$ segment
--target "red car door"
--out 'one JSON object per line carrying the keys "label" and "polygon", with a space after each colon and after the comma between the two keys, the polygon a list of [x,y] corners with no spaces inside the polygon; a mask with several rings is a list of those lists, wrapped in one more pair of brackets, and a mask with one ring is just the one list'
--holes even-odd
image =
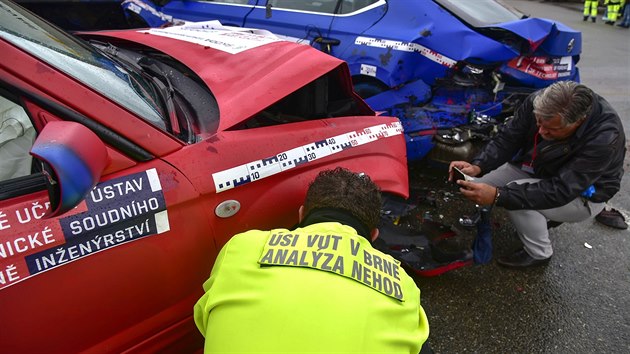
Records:
{"label": "red car door", "polygon": [[[201,284],[207,278],[216,250],[206,210],[199,207],[199,193],[181,172],[128,139],[124,139],[99,122],[114,114],[121,125],[131,124],[137,126],[132,135],[151,135],[155,150],[168,145],[171,138],[152,129],[137,129],[147,124],[68,78],[46,68],[46,73],[35,77],[19,71],[33,67],[45,68],[42,64],[4,45],[4,52],[16,61],[7,60],[0,64],[0,95],[13,111],[20,111],[36,132],[46,128],[52,121],[81,120],[100,136],[109,141],[106,148],[111,162],[98,183],[78,206],[59,216],[47,217],[51,202],[43,180],[45,176],[29,165],[40,165],[27,160],[28,174],[0,181],[0,318],[4,326],[0,334],[0,347],[3,352],[46,352],[51,353],[144,351],[154,348],[170,348],[175,351],[186,351],[199,344],[201,339],[191,320],[193,305],[201,294]],[[63,104],[56,99],[61,94],[68,102],[98,102],[80,114],[77,106]],[[51,91],[36,89],[35,81],[46,79],[46,75],[55,76]],[[128,154],[141,156],[132,158]]]}

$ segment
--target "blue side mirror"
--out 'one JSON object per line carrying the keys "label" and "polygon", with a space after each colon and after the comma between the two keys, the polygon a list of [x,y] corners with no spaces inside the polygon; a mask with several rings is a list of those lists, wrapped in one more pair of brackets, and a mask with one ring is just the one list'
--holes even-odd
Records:
{"label": "blue side mirror", "polygon": [[31,150],[32,155],[45,162],[52,168],[53,174],[49,179],[48,187],[51,205],[51,210],[47,216],[50,217],[60,215],[77,206],[93,188],[100,179],[102,173],[109,162],[109,157],[105,145],[95,133],[79,123],[63,121],[48,122],[37,138]]}

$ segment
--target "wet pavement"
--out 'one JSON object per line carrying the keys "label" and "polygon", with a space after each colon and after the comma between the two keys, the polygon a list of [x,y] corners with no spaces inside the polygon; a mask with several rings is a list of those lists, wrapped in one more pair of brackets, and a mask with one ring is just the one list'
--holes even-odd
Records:
{"label": "wet pavement", "polygon": [[[555,253],[547,266],[522,270],[512,270],[500,267],[494,261],[485,265],[471,265],[431,277],[415,277],[422,292],[422,304],[429,318],[431,331],[429,342],[436,353],[630,353],[630,230],[617,230],[594,221],[573,224],[563,224],[550,231]],[[582,22],[580,5],[573,4],[519,0],[506,0],[511,4],[534,16],[554,19],[583,32],[583,54],[580,64],[583,82],[608,99],[622,116],[626,136],[630,136],[630,31],[598,23],[594,24]],[[476,231],[459,225],[459,217],[474,213],[474,205],[457,194],[457,190],[447,182],[445,165],[421,163],[410,166],[411,186],[414,196],[432,194],[428,203],[426,198],[414,199],[419,204],[411,217],[421,220],[428,215],[434,220],[444,223],[457,233],[459,242],[465,247],[471,243]],[[520,243],[504,211],[496,208],[493,212],[494,259],[519,247]],[[609,202],[609,206],[618,209],[630,222],[630,159],[627,155],[621,191]]]}
{"label": "wet pavement", "polygon": [[[594,221],[571,225],[564,224],[551,231],[556,251],[549,266],[524,270],[511,270],[499,266],[493,261],[484,265],[472,265],[453,270],[434,277],[415,277],[422,292],[422,304],[429,317],[431,333],[429,342],[436,353],[626,353],[630,348],[630,299],[628,281],[628,254],[630,239],[627,231],[613,230]],[[474,204],[461,197],[445,179],[446,170],[445,166],[420,164],[411,167],[411,173],[419,176],[413,183],[417,190],[431,189],[436,197],[434,205],[421,200],[412,216],[419,220],[429,217],[444,224],[457,233],[457,241],[463,247],[469,247],[476,234],[476,229],[462,226],[458,219],[463,215],[472,215],[475,210]],[[504,211],[496,208],[492,216],[494,258],[511,252],[521,245]],[[587,248],[584,243],[588,243],[594,248]]]}

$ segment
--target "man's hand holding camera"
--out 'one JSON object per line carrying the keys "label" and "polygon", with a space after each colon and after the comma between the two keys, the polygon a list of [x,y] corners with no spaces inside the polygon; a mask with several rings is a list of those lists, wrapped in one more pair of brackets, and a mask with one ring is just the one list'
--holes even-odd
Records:
{"label": "man's hand holding camera", "polygon": [[449,181],[454,182],[458,185],[463,196],[479,205],[492,205],[495,201],[498,192],[497,188],[487,184],[475,182],[471,180],[461,179],[455,180],[456,168],[468,176],[475,177],[481,173],[481,170],[479,166],[473,165],[465,161],[454,161],[450,163],[449,170]]}

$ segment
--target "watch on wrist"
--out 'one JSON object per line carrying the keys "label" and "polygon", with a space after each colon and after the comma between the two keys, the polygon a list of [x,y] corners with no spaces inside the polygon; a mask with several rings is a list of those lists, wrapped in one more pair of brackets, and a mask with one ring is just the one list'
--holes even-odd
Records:
{"label": "watch on wrist", "polygon": [[496,187],[496,193],[493,203],[493,205],[497,205],[496,204],[500,196],[500,192],[499,187]]}

